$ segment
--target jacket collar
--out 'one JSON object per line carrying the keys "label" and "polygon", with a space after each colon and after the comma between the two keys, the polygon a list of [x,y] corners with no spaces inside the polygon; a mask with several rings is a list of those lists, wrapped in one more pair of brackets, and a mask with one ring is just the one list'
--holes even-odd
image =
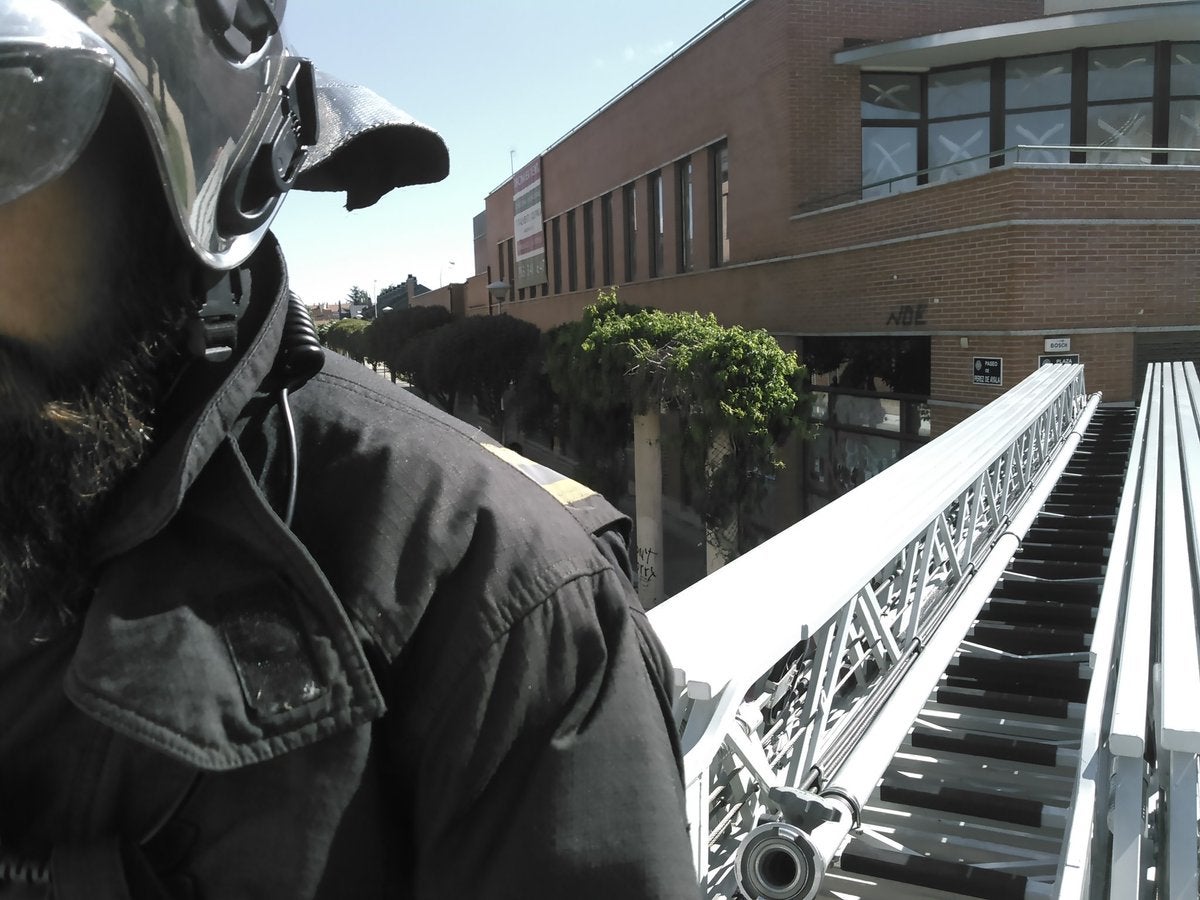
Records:
{"label": "jacket collar", "polygon": [[265,760],[377,718],[385,712],[383,700],[351,622],[318,566],[265,500],[229,432],[241,411],[272,367],[287,302],[282,260],[273,244],[269,249],[279,277],[268,283],[279,287],[242,353],[225,365],[219,384],[200,402],[133,481],[112,514],[99,554],[96,587],[64,685],[69,698],[84,712],[117,731],[191,765],[207,769],[227,769]]}
{"label": "jacket collar", "polygon": [[250,261],[251,300],[246,317],[239,325],[239,349],[225,363],[195,363],[173,392],[167,413],[176,423],[155,453],[115,498],[90,551],[94,563],[101,563],[148,540],[171,520],[193,482],[230,430],[237,417],[269,373],[278,351],[287,307],[288,290],[285,264],[278,244],[270,234]]}

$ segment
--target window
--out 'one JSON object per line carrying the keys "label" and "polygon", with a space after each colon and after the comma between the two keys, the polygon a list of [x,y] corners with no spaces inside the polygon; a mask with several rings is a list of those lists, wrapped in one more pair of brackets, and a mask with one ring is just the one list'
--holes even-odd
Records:
{"label": "window", "polygon": [[[1089,163],[1129,165],[1200,162],[1200,43],[1193,41],[1085,49],[1001,60],[985,65],[931,71],[926,74],[863,72],[861,81],[862,197],[870,198],[912,188],[920,183],[946,181],[976,174],[1003,163]],[[1005,158],[998,151],[1019,147]]]}
{"label": "window", "polygon": [[649,192],[650,214],[649,220],[650,228],[650,277],[657,277],[664,273],[664,232],[665,228],[663,194],[663,183],[661,171],[651,174]]}
{"label": "window", "polygon": [[637,189],[635,183],[629,183],[623,189],[624,214],[625,228],[625,282],[631,282],[637,279],[637,248],[638,228],[637,205]]}
{"label": "window", "polygon": [[948,181],[983,173],[989,167],[990,137],[990,67],[976,67],[929,73],[928,78],[928,156],[929,180],[934,183]]}
{"label": "window", "polygon": [[678,242],[678,272],[687,272],[692,270],[694,265],[693,242],[693,179],[692,164],[690,158],[677,163],[678,205],[678,222],[677,226]]}
{"label": "window", "polygon": [[562,292],[562,265],[561,240],[560,217],[556,217],[551,221],[553,280],[553,290],[556,295]]}
{"label": "window", "polygon": [[1170,56],[1169,90],[1170,94],[1167,146],[1175,149],[1167,156],[1170,164],[1200,164],[1200,43],[1173,44]]}
{"label": "window", "polygon": [[604,285],[614,285],[613,227],[613,196],[610,192],[603,195],[601,199],[602,258],[602,277]]}
{"label": "window", "polygon": [[728,145],[725,140],[713,147],[711,151],[713,195],[712,200],[712,258],[714,265],[719,266],[728,263],[730,259],[730,248],[728,228],[729,171]]}
{"label": "window", "polygon": [[[1005,92],[1004,147],[1050,147],[1071,145],[1072,54],[1067,53],[1007,60],[1005,64]],[[1069,161],[1069,151],[1054,149],[1021,149],[1014,158],[1018,162],[1065,163]]]}
{"label": "window", "polygon": [[567,253],[568,291],[573,292],[578,289],[577,274],[576,222],[575,210],[569,210],[567,214]]}
{"label": "window", "polygon": [[[515,239],[509,239],[505,242],[507,262],[507,270],[509,274],[510,285],[510,299],[513,295],[511,291],[515,286],[516,278],[516,271],[514,257],[514,243]],[[517,299],[524,299],[524,289],[516,293]]]}
{"label": "window", "polygon": [[584,274],[585,288],[591,290],[595,285],[595,252],[593,202],[589,200],[583,204],[582,212],[583,216],[584,262]]}
{"label": "window", "polygon": [[918,170],[918,128],[923,117],[923,89],[921,77],[917,75],[868,72],[861,77],[860,102],[862,120],[862,152],[861,156],[863,195],[864,199],[912,189],[917,183],[916,177],[902,178]]}
{"label": "window", "polygon": [[1104,148],[1087,153],[1087,162],[1121,164],[1151,163],[1151,155],[1143,149],[1124,150],[1120,148],[1147,148],[1154,145],[1153,124],[1153,107],[1155,56],[1152,44],[1089,51],[1087,65],[1087,146]]}

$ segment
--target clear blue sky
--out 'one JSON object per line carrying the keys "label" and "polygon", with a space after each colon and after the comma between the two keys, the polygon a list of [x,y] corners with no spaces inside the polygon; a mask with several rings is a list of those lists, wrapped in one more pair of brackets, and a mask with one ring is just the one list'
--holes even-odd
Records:
{"label": "clear blue sky", "polygon": [[733,6],[736,0],[609,0],[600,4],[563,0],[429,0],[419,3],[396,0],[312,0],[288,4],[284,30],[293,48],[336,76],[366,85],[441,133],[450,150],[450,175],[440,184],[394,190],[373,207],[348,214],[342,207],[344,195],[291,192],[273,226],[286,252],[293,290],[307,303],[337,301],[357,285],[370,292],[404,280],[411,271],[426,286],[465,279],[474,273],[471,229],[473,216],[482,211],[485,196],[510,177],[510,150],[519,169]]}

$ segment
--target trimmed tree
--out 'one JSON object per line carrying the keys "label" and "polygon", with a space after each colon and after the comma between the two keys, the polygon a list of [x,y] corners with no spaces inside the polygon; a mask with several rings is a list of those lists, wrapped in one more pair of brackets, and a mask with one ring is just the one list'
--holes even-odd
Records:
{"label": "trimmed tree", "polygon": [[627,448],[633,439],[631,395],[620,364],[609,353],[584,353],[583,346],[604,316],[637,312],[639,308],[619,303],[614,294],[600,294],[600,302],[586,309],[582,320],[554,327],[543,336],[543,354],[546,379],[557,400],[557,417],[559,432],[570,453],[578,460],[575,477],[616,502],[627,493],[632,470]]}
{"label": "trimmed tree", "polygon": [[504,438],[504,397],[539,351],[540,331],[535,325],[505,314],[496,316],[472,316],[455,323],[461,334],[463,358],[463,383],[475,401],[477,408],[497,429],[502,442]]}
{"label": "trimmed tree", "polygon": [[693,503],[709,532],[724,530],[734,521],[733,552],[741,552],[748,544],[746,522],[765,497],[768,477],[783,465],[777,451],[790,434],[806,428],[806,414],[812,399],[804,389],[806,371],[793,353],[785,353],[768,332],[723,327],[710,315],[621,309],[614,293],[603,294],[583,319],[588,331],[579,345],[579,372],[587,375],[566,384],[575,401],[609,405],[611,413],[628,408],[634,415],[662,409],[677,410],[683,421],[681,452],[685,476],[695,488]]}
{"label": "trimmed tree", "polygon": [[368,344],[372,358],[385,364],[389,370],[394,383],[398,375],[411,383],[416,373],[414,366],[422,355],[416,348],[409,349],[407,345],[415,339],[451,322],[454,318],[448,309],[437,306],[422,306],[389,311],[380,315],[371,323],[368,335]]}
{"label": "trimmed tree", "polygon": [[362,365],[369,357],[367,337],[368,322],[357,319],[340,319],[330,325],[325,332],[323,340],[326,346],[349,357]]}

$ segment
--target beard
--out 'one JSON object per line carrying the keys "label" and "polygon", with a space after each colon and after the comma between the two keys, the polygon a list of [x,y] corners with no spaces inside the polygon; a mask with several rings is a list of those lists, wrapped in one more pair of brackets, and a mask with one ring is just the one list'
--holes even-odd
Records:
{"label": "beard", "polygon": [[114,491],[146,458],[151,450],[155,412],[170,378],[181,367],[180,337],[189,305],[181,295],[171,300],[166,273],[156,266],[154,271],[118,278],[120,297],[98,297],[94,300],[118,311],[111,331],[103,333],[81,361],[77,352],[70,361],[0,337],[0,624],[33,640],[46,640],[76,619],[91,593],[87,546]]}

